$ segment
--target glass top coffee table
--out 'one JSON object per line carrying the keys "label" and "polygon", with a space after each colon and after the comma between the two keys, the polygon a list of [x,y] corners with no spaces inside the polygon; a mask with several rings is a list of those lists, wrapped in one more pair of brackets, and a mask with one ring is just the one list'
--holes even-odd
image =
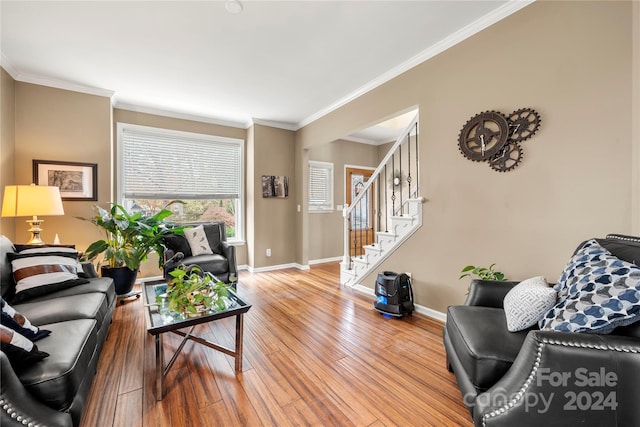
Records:
{"label": "glass top coffee table", "polygon": [[[191,340],[234,357],[236,372],[242,372],[243,328],[244,315],[252,306],[243,300],[230,289],[226,309],[222,310],[205,312],[194,317],[188,317],[183,314],[170,312],[156,303],[156,297],[166,292],[167,282],[156,282],[143,283],[143,292],[145,303],[145,315],[148,334],[154,335],[156,358],[156,399],[161,401],[164,395],[164,379],[187,341]],[[236,315],[236,324],[235,349],[230,349],[192,334],[195,327],[200,324],[211,322]],[[184,338],[166,366],[164,360],[163,333],[171,332]],[[189,327],[187,333],[181,330]]]}

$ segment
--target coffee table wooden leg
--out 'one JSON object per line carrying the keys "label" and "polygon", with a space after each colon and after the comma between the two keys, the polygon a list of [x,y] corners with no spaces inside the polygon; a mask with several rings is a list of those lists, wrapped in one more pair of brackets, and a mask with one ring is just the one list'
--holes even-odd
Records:
{"label": "coffee table wooden leg", "polygon": [[236,328],[235,351],[235,370],[238,372],[242,372],[243,346],[243,320],[244,314],[236,315]]}
{"label": "coffee table wooden leg", "polygon": [[155,337],[156,366],[156,400],[160,401],[163,399],[164,391],[164,354],[163,345],[162,334],[156,334]]}

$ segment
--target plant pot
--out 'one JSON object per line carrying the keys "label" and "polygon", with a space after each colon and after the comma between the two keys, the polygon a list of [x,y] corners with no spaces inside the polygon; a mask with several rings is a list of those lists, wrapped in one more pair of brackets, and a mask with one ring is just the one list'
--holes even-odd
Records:
{"label": "plant pot", "polygon": [[113,279],[115,287],[115,291],[117,295],[124,295],[131,292],[137,278],[138,270],[131,270],[127,267],[117,267],[113,268],[106,266],[101,266],[101,277],[110,277]]}

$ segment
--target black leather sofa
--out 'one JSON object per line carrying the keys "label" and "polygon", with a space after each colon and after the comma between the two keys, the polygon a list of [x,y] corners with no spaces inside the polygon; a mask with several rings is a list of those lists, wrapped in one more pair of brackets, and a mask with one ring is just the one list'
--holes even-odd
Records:
{"label": "black leather sofa", "polygon": [[[194,225],[203,225],[204,231],[210,247],[213,253],[193,256],[189,243],[184,235],[172,233],[167,233],[163,238],[163,243],[165,247],[163,258],[163,269],[164,277],[169,278],[168,273],[182,263],[186,266],[196,265],[201,268],[204,272],[210,272],[220,280],[226,283],[233,283],[234,287],[237,279],[237,268],[235,246],[229,244],[227,240],[225,223],[221,221],[216,221],[207,223]],[[185,229],[193,225],[184,225]]]}
{"label": "black leather sofa", "polygon": [[[464,306],[449,306],[443,336],[447,359],[447,368],[454,372],[465,403],[470,411],[476,426],[598,426],[640,426],[640,322],[614,329],[611,334],[601,334],[539,330],[536,325],[518,332],[508,332],[503,305],[504,296],[518,283],[474,280]],[[620,259],[640,266],[640,239],[626,236],[611,235],[596,241]]]}
{"label": "black leather sofa", "polygon": [[2,295],[14,309],[23,315],[34,325],[51,331],[50,335],[36,342],[38,350],[50,353],[48,357],[35,363],[14,370],[6,354],[0,351],[0,373],[1,377],[0,404],[0,426],[79,426],[103,344],[106,340],[116,301],[116,296],[113,281],[109,278],[98,278],[91,263],[82,264],[87,283],[60,290],[13,304],[10,298],[13,285],[12,269],[6,253],[15,251],[13,244],[4,236],[0,236],[1,275],[0,282]]}

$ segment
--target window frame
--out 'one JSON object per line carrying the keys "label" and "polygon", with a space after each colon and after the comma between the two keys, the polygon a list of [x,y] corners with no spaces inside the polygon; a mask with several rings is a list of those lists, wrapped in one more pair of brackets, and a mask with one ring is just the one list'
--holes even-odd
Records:
{"label": "window frame", "polygon": [[226,137],[200,133],[181,131],[171,129],[117,122],[117,166],[116,171],[117,175],[116,198],[120,204],[124,204],[124,185],[125,181],[124,176],[124,132],[128,130],[154,134],[164,137],[168,137],[185,138],[193,140],[198,140],[203,142],[233,144],[238,146],[240,150],[240,163],[239,192],[235,217],[236,227],[235,225],[236,236],[227,240],[231,244],[244,244],[244,224],[245,196],[245,140],[243,139]]}
{"label": "window frame", "polygon": [[[309,160],[308,162],[309,174],[308,172],[309,180],[308,193],[309,191],[308,210],[309,213],[329,213],[333,212],[335,190],[334,185],[335,181],[334,172],[335,172],[334,163],[321,161]],[[328,197],[326,197],[327,201],[321,205],[311,204],[311,189],[312,181],[311,176],[313,168],[328,170],[329,172],[329,182],[327,186],[328,192]]]}

